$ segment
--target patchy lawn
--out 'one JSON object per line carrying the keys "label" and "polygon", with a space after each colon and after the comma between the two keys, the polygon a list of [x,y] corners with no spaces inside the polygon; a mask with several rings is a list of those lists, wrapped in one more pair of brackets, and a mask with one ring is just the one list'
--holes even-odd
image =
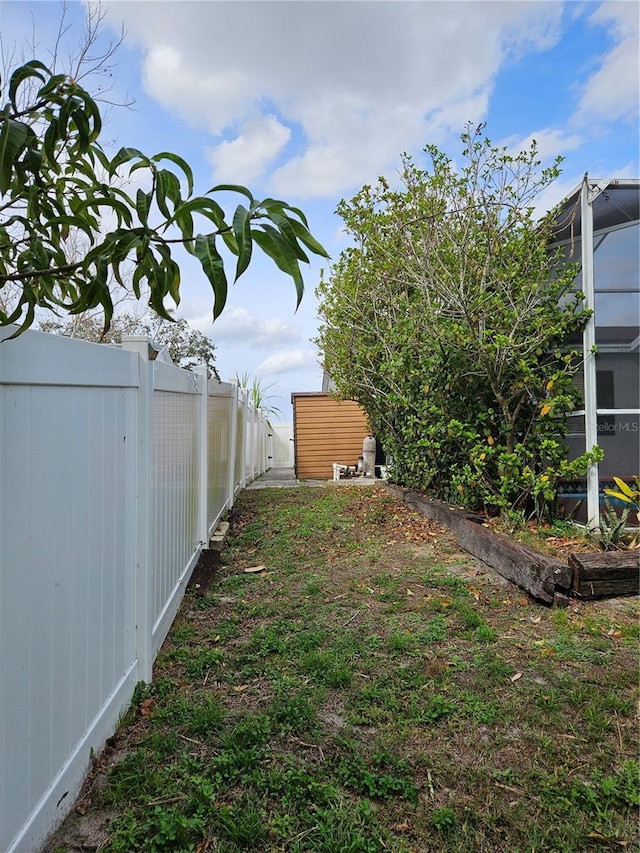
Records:
{"label": "patchy lawn", "polygon": [[[252,850],[294,853],[425,853],[447,851],[499,853],[568,853],[572,851],[639,850],[637,732],[639,606],[636,598],[573,604],[566,610],[544,609],[483,565],[458,550],[452,536],[379,488],[343,487],[250,490],[241,496],[238,520],[218,571],[208,583],[192,584],[156,664],[152,686],[140,685],[129,715],[97,763],[74,812],[45,850],[50,851],[190,851],[204,853]],[[244,571],[264,564],[263,572]]]}

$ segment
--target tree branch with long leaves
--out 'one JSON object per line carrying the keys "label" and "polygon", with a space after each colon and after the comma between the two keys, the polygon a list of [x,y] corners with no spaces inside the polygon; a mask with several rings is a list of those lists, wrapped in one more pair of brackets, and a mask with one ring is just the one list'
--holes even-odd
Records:
{"label": "tree branch with long leaves", "polygon": [[[169,151],[150,156],[136,149],[123,147],[111,158],[99,144],[102,121],[97,103],[78,83],[67,76],[52,73],[41,61],[33,60],[16,69],[0,92],[4,101],[0,113],[0,306],[3,287],[11,284],[20,290],[11,309],[0,309],[0,325],[17,324],[17,335],[33,323],[37,307],[78,314],[101,307],[106,332],[113,314],[112,279],[126,289],[122,266],[134,265],[130,286],[138,299],[146,290],[150,307],[163,319],[171,320],[170,307],[180,302],[181,273],[171,247],[179,243],[198,260],[213,292],[213,320],[224,309],[229,285],[229,255],[233,261],[233,281],[237,281],[249,267],[255,245],[294,281],[297,309],[304,291],[301,264],[309,263],[311,254],[327,258],[327,252],[311,233],[304,212],[284,201],[270,198],[257,200],[245,186],[220,184],[201,195],[195,194],[193,172],[183,157]],[[73,232],[84,232],[90,244],[84,258],[71,260],[67,244]],[[228,214],[218,199],[231,193],[244,199]],[[122,187],[123,180],[138,182],[135,196]],[[23,86],[34,96],[29,104],[22,96]]]}

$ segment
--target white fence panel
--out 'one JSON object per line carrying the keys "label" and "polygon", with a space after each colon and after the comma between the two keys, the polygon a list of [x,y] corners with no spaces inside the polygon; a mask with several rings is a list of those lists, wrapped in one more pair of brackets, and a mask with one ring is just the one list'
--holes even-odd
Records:
{"label": "white fence panel", "polygon": [[34,853],[72,805],[89,765],[91,750],[100,751],[132,696],[137,680],[150,680],[153,660],[173,620],[192,570],[213,526],[232,505],[235,492],[267,467],[265,419],[249,409],[247,395],[236,388],[152,359],[149,340],[130,337],[120,349],[29,331],[14,341],[2,341],[13,330],[0,330],[0,850],[7,853]]}
{"label": "white fence panel", "polygon": [[73,801],[88,766],[91,747],[100,749],[129,700],[136,680],[134,633],[135,579],[135,530],[131,522],[135,499],[135,464],[137,363],[132,354],[33,332],[0,347],[0,850],[34,851],[63,808]]}
{"label": "white fence panel", "polygon": [[153,649],[154,655],[160,647],[174,618],[190,575],[203,545],[199,529],[198,411],[199,388],[197,375],[162,362],[154,362],[152,482],[153,486],[154,506],[152,563],[154,576],[153,595]]}
{"label": "white fence panel", "polygon": [[245,482],[250,482],[255,478],[254,469],[255,439],[255,432],[254,413],[253,408],[249,405],[246,410],[246,437],[244,459],[244,478]]}
{"label": "white fence panel", "polygon": [[267,469],[267,452],[268,430],[265,418],[250,405],[246,411],[247,424],[246,429],[246,442],[244,458],[244,476],[246,482],[250,482]]}
{"label": "white fence panel", "polygon": [[245,460],[248,428],[247,424],[248,420],[247,416],[246,393],[240,390],[238,394],[238,403],[236,409],[237,413],[236,422],[236,444],[235,467],[235,475],[234,479],[236,486],[236,491],[246,485],[245,472]]}
{"label": "white fence panel", "polygon": [[269,443],[269,429],[262,417],[258,414],[256,418],[257,442],[258,446],[257,465],[256,476],[265,472],[269,466],[269,455],[268,451]]}
{"label": "white fence panel", "polygon": [[225,511],[230,508],[235,490],[235,424],[233,418],[236,405],[236,386],[211,380],[208,384],[208,452],[207,535],[210,535]]}

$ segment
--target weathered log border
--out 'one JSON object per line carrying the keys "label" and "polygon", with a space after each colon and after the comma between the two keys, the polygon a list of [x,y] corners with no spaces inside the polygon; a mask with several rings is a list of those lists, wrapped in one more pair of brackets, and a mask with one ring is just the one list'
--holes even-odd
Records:
{"label": "weathered log border", "polygon": [[[571,555],[568,565],[544,555],[484,526],[482,517],[458,509],[454,509],[439,501],[429,499],[417,491],[387,483],[386,487],[396,498],[413,507],[425,516],[449,528],[454,533],[458,546],[484,562],[531,595],[536,600],[551,606],[567,606],[571,595],[581,598],[600,597],[606,595],[620,595],[637,594],[639,583],[637,568],[640,555],[636,552],[628,552],[624,558],[611,554],[597,554],[585,559],[585,555]],[[595,567],[597,563],[607,573],[606,582],[599,586],[589,577],[589,583],[582,583],[580,572],[583,565]],[[613,581],[616,571],[609,572],[608,567],[624,563],[625,569],[616,575],[625,581],[616,585]]]}
{"label": "weathered log border", "polygon": [[640,552],[634,550],[602,553],[570,554],[568,559],[569,565],[573,570],[572,590],[583,599],[637,594],[640,590]]}

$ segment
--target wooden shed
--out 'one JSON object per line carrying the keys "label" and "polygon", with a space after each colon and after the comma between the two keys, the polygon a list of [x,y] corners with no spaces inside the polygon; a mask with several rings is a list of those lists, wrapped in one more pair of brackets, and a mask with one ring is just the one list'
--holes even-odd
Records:
{"label": "wooden shed", "polygon": [[352,401],[339,401],[325,392],[301,392],[292,394],[294,427],[295,475],[297,479],[331,479],[333,475],[333,462],[354,466],[362,453],[363,441],[369,432],[367,417],[358,404]]}

